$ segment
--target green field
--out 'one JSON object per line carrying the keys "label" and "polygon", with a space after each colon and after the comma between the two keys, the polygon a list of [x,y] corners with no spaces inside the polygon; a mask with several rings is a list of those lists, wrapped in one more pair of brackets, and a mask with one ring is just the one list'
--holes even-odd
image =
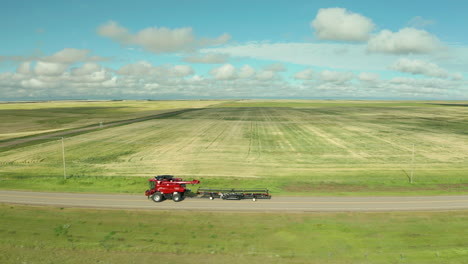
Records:
{"label": "green field", "polygon": [[147,262],[170,263],[422,263],[466,263],[468,256],[467,230],[468,216],[467,212],[367,213],[222,213],[103,210],[0,205],[0,263],[138,263]]}
{"label": "green field", "polygon": [[[201,179],[204,186],[267,187],[278,194],[347,194],[360,193],[369,194],[410,193],[414,194],[467,193],[468,187],[468,108],[465,102],[326,101],[272,101],[247,100],[243,101],[109,102],[68,102],[57,105],[51,103],[31,104],[1,104],[0,112],[9,114],[0,116],[3,126],[0,134],[3,138],[52,129],[68,129],[96,123],[105,115],[113,120],[134,118],[190,107],[194,111],[94,131],[65,138],[66,173],[74,182],[60,183],[64,175],[61,139],[0,150],[0,176],[3,188],[24,189],[24,178],[37,183],[33,189],[86,191],[86,185],[93,191],[101,185],[92,180],[98,177],[122,177],[114,180],[116,188],[102,187],[101,191],[134,192],[135,186],[124,186],[136,176],[144,184],[146,178],[158,174],[173,174],[181,177]],[[54,123],[66,116],[71,123],[61,125]],[[30,131],[26,127],[36,127]],[[413,184],[409,183],[413,174]]]}

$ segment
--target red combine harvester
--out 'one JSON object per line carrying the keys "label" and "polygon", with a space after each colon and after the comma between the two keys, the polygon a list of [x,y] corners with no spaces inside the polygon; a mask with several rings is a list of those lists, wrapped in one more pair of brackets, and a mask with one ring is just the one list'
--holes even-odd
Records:
{"label": "red combine harvester", "polygon": [[235,200],[252,199],[254,202],[258,199],[271,199],[268,189],[263,189],[259,188],[253,189],[215,188],[199,188],[196,193],[191,193],[191,189],[186,189],[186,184],[198,184],[201,182],[197,180],[188,181],[184,181],[180,178],[176,178],[171,175],[160,175],[148,180],[150,189],[145,191],[145,195],[150,198],[155,202],[161,202],[166,199],[171,199],[175,202],[181,202],[185,197],[208,198],[211,200],[218,198],[225,200]]}
{"label": "red combine harvester", "polygon": [[186,184],[198,184],[201,182],[197,180],[188,181],[184,181],[180,178],[175,178],[171,175],[159,175],[153,179],[149,179],[149,183],[150,189],[145,191],[145,195],[150,198],[155,202],[161,202],[166,199],[171,199],[175,202],[180,202],[185,198],[186,194],[190,192],[190,189],[186,189]]}

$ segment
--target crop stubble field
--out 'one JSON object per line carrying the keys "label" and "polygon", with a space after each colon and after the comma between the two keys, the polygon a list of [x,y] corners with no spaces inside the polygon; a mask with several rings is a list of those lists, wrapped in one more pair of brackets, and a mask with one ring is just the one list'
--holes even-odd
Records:
{"label": "crop stubble field", "polygon": [[[3,136],[15,134],[4,130],[10,129],[20,133],[26,126],[28,113],[22,112],[26,106],[33,109],[31,127],[42,125],[43,130],[67,114],[68,128],[94,123],[105,115],[110,120],[127,119],[187,107],[196,109],[181,114],[114,127],[65,138],[66,168],[68,177],[133,176],[151,176],[157,174],[172,174],[188,178],[200,178],[215,185],[221,180],[235,184],[253,186],[271,185],[274,191],[287,193],[308,192],[313,189],[309,185],[317,184],[333,189],[342,184],[355,189],[362,185],[373,186],[377,189],[394,186],[407,187],[413,170],[413,180],[417,184],[461,191],[467,191],[468,175],[468,107],[461,103],[456,104],[444,102],[376,102],[354,101],[247,101],[114,102],[75,102],[63,103],[56,117],[46,122],[36,116],[41,108],[48,113],[54,113],[54,109],[42,104],[36,109],[30,104],[16,105],[24,115],[17,123],[11,118],[12,127],[2,127]],[[62,152],[61,141],[57,140],[3,151],[0,157],[0,177],[5,178],[27,176],[63,176]],[[15,111],[15,104],[5,104],[0,107],[8,107],[7,112]]]}

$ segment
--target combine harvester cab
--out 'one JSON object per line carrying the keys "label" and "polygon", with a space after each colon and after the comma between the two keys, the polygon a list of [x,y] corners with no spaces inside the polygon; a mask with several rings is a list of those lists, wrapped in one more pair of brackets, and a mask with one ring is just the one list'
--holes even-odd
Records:
{"label": "combine harvester cab", "polygon": [[171,199],[175,202],[180,202],[190,193],[190,189],[186,189],[186,184],[198,184],[201,182],[197,180],[188,181],[184,181],[180,178],[176,178],[171,175],[158,175],[153,179],[149,179],[149,189],[145,191],[145,195],[150,198],[155,202],[161,202],[167,199]]}
{"label": "combine harvester cab", "polygon": [[197,198],[208,198],[211,200],[218,198],[225,200],[233,200],[252,199],[252,201],[256,201],[258,199],[271,199],[271,195],[269,193],[268,189],[233,189],[235,188],[227,189],[203,188],[199,188],[197,192]]}

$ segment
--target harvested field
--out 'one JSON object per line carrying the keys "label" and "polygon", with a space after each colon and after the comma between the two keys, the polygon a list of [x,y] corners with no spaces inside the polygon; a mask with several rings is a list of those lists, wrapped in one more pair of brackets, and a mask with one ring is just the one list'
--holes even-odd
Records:
{"label": "harvested field", "polygon": [[[309,183],[356,184],[393,184],[408,183],[411,173],[412,152],[414,144],[414,180],[420,183],[443,184],[466,184],[468,167],[468,108],[460,106],[421,103],[395,104],[373,102],[366,105],[361,102],[355,106],[352,102],[333,103],[275,102],[271,103],[251,101],[240,101],[192,111],[160,119],[154,119],[65,138],[67,169],[67,174],[75,176],[150,176],[156,174],[171,174],[191,178],[209,177],[258,178],[266,179],[281,178],[288,185],[284,179],[298,177]],[[63,175],[61,142],[53,141],[3,152],[0,161],[2,165],[0,176],[44,176]]]}

